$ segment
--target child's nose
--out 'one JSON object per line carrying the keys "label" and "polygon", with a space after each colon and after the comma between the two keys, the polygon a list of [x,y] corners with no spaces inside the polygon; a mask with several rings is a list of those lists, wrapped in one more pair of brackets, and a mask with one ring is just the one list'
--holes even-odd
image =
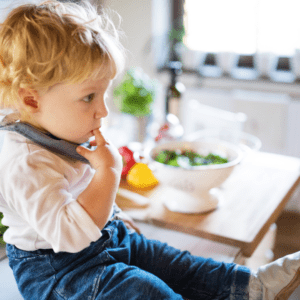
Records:
{"label": "child's nose", "polygon": [[106,104],[102,104],[104,105],[99,105],[96,110],[95,114],[95,118],[98,119],[105,118],[108,114],[108,108]]}

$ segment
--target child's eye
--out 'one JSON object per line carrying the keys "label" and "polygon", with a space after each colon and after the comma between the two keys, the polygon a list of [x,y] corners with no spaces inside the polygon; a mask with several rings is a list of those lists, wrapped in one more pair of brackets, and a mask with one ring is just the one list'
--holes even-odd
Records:
{"label": "child's eye", "polygon": [[87,96],[82,99],[84,102],[89,103],[94,99],[95,95],[96,94],[91,94]]}

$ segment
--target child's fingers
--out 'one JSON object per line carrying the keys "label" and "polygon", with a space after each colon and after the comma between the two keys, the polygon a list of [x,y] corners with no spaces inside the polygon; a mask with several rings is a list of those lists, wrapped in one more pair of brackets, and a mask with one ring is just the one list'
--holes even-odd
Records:
{"label": "child's fingers", "polygon": [[97,130],[93,130],[93,132],[95,136],[96,145],[99,146],[107,144],[107,142],[103,136],[99,129],[95,129]]}
{"label": "child's fingers", "polygon": [[90,150],[89,150],[84,147],[80,146],[79,145],[76,149],[77,153],[78,153],[83,156],[86,157],[86,156]]}
{"label": "child's fingers", "polygon": [[[107,144],[107,142],[101,133],[99,129],[95,130],[93,130],[93,134],[95,135],[95,140],[91,141],[90,140],[90,145],[93,146],[102,146],[106,144]],[[82,146],[78,146],[76,149],[77,152],[81,155],[87,158],[87,155],[88,157],[91,151],[92,153],[92,151]]]}
{"label": "child's fingers", "polygon": [[90,143],[90,146],[97,146],[96,140],[92,140],[88,143]]}

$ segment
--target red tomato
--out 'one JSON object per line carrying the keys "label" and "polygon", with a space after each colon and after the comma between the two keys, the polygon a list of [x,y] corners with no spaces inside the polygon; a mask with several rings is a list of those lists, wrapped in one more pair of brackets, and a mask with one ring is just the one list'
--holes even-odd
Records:
{"label": "red tomato", "polygon": [[122,178],[126,178],[127,175],[129,171],[133,166],[136,162],[134,158],[134,155],[132,151],[126,146],[123,146],[118,149],[120,154],[122,157],[123,163],[123,167],[122,172],[121,174]]}

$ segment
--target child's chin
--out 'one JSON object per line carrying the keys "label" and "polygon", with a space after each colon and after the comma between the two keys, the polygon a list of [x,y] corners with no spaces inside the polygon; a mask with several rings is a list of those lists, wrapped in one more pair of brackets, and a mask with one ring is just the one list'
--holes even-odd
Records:
{"label": "child's chin", "polygon": [[81,144],[85,143],[89,141],[89,138],[83,138],[79,139],[67,139],[68,142],[76,144]]}
{"label": "child's chin", "polygon": [[91,133],[89,133],[83,136],[79,137],[77,137],[73,136],[73,138],[69,138],[68,141],[72,143],[81,144],[88,142],[94,135]]}
{"label": "child's chin", "polygon": [[88,140],[90,139],[83,139],[81,140],[80,140],[74,143],[80,144],[83,144],[90,141]]}

